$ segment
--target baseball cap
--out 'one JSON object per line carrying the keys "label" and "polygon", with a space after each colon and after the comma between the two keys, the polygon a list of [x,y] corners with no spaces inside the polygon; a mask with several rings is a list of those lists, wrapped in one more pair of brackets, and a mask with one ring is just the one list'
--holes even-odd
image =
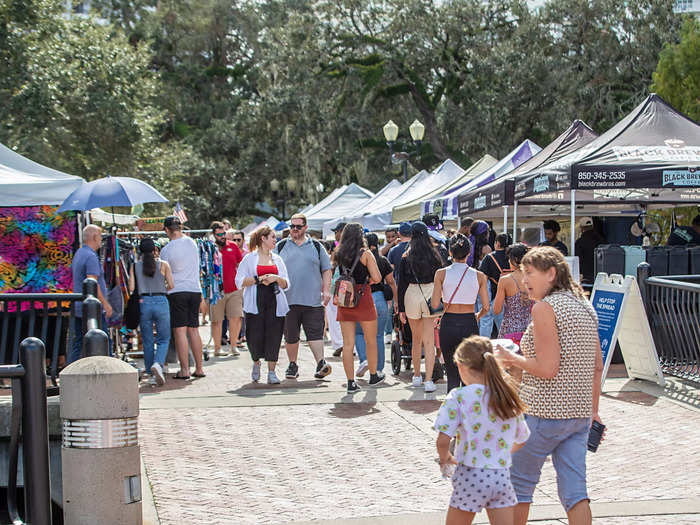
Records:
{"label": "baseball cap", "polygon": [[593,226],[593,219],[590,217],[584,217],[580,219],[579,224],[580,227],[588,227]]}
{"label": "baseball cap", "polygon": [[344,222],[341,222],[337,224],[336,227],[331,230],[331,231],[336,232],[342,231],[345,227],[348,224]]}
{"label": "baseball cap", "polygon": [[172,215],[174,216],[169,216],[165,218],[164,223],[163,223],[165,228],[170,228],[176,226],[181,226],[181,222],[179,218],[179,217]]}
{"label": "baseball cap", "polygon": [[418,235],[427,234],[428,230],[428,229],[425,223],[421,221],[415,221],[411,226],[411,231],[412,235]]}
{"label": "baseball cap", "polygon": [[402,222],[399,227],[399,234],[405,237],[407,237],[411,235],[411,229],[412,231],[411,224],[408,222]]}
{"label": "baseball cap", "polygon": [[153,252],[155,248],[155,242],[150,238],[144,238],[140,240],[139,248],[140,252],[145,253],[149,252]]}
{"label": "baseball cap", "polygon": [[445,243],[447,239],[445,236],[434,230],[430,229],[428,229],[428,233],[432,238],[441,243]]}

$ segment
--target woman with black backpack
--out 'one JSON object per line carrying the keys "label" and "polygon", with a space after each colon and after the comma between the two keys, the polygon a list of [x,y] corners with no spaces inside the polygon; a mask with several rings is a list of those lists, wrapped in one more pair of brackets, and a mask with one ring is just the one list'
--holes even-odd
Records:
{"label": "woman with black backpack", "polygon": [[370,386],[375,386],[384,381],[385,375],[377,370],[377,313],[372,296],[371,285],[379,283],[382,279],[375,258],[369,250],[365,248],[362,225],[358,223],[350,223],[344,228],[340,242],[334,253],[334,263],[339,267],[340,276],[336,281],[332,299],[338,307],[337,319],[340,323],[343,339],[343,365],[347,380],[347,393],[351,394],[361,390],[354,378],[354,368],[353,351],[355,344],[356,323],[360,323],[367,346],[367,359],[370,372]]}

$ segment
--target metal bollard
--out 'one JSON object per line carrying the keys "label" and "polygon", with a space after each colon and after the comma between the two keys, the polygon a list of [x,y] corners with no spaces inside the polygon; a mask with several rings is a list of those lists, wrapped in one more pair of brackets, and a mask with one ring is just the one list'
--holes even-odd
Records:
{"label": "metal bollard", "polygon": [[62,470],[64,519],[67,524],[76,525],[101,523],[138,525],[142,523],[140,452],[138,441],[138,415],[139,411],[138,372],[126,362],[104,356],[94,356],[78,360],[64,369],[61,374],[60,410],[63,423]]}
{"label": "metal bollard", "polygon": [[22,428],[26,523],[34,525],[48,525],[52,524],[50,485],[48,416],[46,390],[45,349],[43,342],[35,337],[23,339],[19,351],[20,363],[25,371],[22,393]]}
{"label": "metal bollard", "polygon": [[638,264],[636,273],[637,273],[636,277],[643,303],[647,312],[649,312],[648,297],[648,288],[647,279],[652,276],[651,269],[651,265],[646,262],[642,262]]}
{"label": "metal bollard", "polygon": [[82,357],[99,356],[109,356],[109,340],[107,334],[100,329],[100,321],[102,317],[102,305],[97,297],[98,284],[96,280],[91,278],[87,278],[82,282],[82,287],[84,298],[82,302],[82,325],[83,335]]}

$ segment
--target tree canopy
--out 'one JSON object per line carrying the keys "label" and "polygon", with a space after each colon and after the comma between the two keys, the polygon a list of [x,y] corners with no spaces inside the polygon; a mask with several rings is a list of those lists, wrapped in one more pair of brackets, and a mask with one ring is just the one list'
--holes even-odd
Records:
{"label": "tree canopy", "polygon": [[[672,11],[673,0],[550,0],[535,11],[523,0],[242,0],[238,2],[219,0],[94,0],[89,16],[73,15],[62,0],[0,0],[0,93],[2,97],[0,141],[42,163],[91,179],[109,174],[135,176],[151,182],[173,201],[180,200],[194,226],[225,216],[241,222],[265,208],[281,216],[280,201],[286,200],[286,211],[314,202],[342,183],[355,182],[376,191],[399,173],[391,164],[381,128],[391,118],[400,126],[400,139],[408,138],[408,125],[417,118],[427,127],[420,154],[411,159],[411,171],[432,167],[448,157],[465,167],[487,153],[499,158],[527,137],[544,146],[578,117],[602,133],[642,99],[652,82],[662,96],[697,118],[698,104],[697,65],[697,22],[686,22],[679,44],[681,18]],[[272,193],[270,180],[297,182]]]}

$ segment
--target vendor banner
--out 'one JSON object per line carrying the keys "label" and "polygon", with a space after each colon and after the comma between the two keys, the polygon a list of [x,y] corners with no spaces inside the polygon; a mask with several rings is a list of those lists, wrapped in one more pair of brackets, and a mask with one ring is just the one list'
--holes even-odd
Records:
{"label": "vendor banner", "polygon": [[463,194],[459,196],[459,217],[465,217],[471,215],[478,215],[479,211],[502,206],[513,205],[514,189],[514,180],[506,180],[502,182],[474,193]]}
{"label": "vendor banner", "polygon": [[56,214],[57,207],[49,206],[30,206],[26,207],[0,207],[0,293],[72,293],[71,263],[76,241],[77,224],[74,212]]}
{"label": "vendor banner", "polygon": [[700,187],[700,152],[694,165],[685,164],[671,165],[667,164],[655,165],[648,165],[641,168],[637,166],[625,165],[602,165],[582,167],[573,166],[573,189],[633,188],[679,188]]}

